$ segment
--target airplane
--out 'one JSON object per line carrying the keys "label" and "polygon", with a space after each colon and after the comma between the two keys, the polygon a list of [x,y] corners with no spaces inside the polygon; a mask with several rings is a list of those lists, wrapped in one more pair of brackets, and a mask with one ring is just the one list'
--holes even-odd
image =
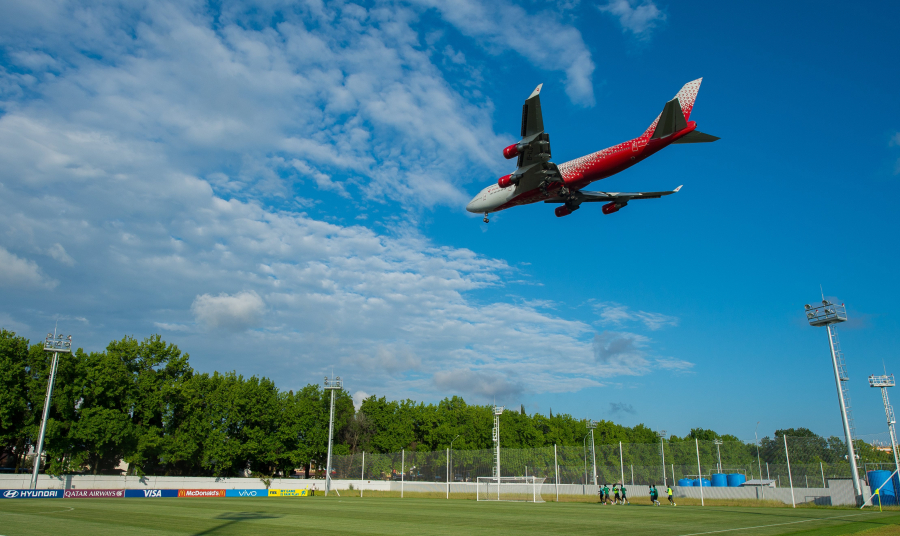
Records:
{"label": "airplane", "polygon": [[681,186],[670,191],[625,193],[621,192],[583,191],[590,183],[612,176],[632,166],[671,144],[714,142],[720,138],[696,130],[696,123],[689,120],[702,78],[686,83],[673,99],[667,102],[659,115],[641,136],[597,152],[557,165],[550,161],[551,155],[549,136],[544,130],[540,101],[541,84],[530,94],[523,107],[520,141],[503,149],[503,156],[508,159],[517,158],[517,169],[512,173],[499,178],[496,184],[486,187],[467,204],[467,212],[484,213],[484,222],[489,223],[489,214],[517,206],[540,202],[562,204],[554,210],[557,217],[569,215],[586,202],[605,202],[601,211],[607,215],[616,212],[633,200],[658,198],[678,192]]}

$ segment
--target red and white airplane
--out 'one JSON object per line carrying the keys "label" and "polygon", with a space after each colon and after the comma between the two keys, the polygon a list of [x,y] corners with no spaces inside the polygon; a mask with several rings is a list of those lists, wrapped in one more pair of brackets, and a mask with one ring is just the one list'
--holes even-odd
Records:
{"label": "red and white airplane", "polygon": [[521,131],[522,141],[504,148],[503,153],[507,159],[518,158],[516,171],[499,179],[497,183],[482,190],[466,207],[469,212],[484,213],[484,223],[489,221],[488,214],[516,206],[539,202],[563,204],[554,210],[557,217],[566,216],[579,208],[583,202],[605,202],[601,210],[605,214],[614,213],[633,200],[659,198],[679,191],[681,186],[671,191],[623,193],[619,192],[581,191],[590,183],[609,177],[626,169],[673,143],[692,143],[713,142],[720,138],[696,131],[696,123],[688,120],[703,78],[688,83],[667,103],[660,114],[640,137],[559,165],[550,161],[551,156],[549,136],[544,130],[539,96],[542,85],[538,86],[524,104]]}

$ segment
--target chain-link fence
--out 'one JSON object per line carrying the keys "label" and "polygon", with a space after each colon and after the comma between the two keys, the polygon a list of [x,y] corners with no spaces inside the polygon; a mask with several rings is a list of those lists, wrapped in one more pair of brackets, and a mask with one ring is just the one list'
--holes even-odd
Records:
{"label": "chain-link fence", "polygon": [[[543,493],[595,495],[598,487],[620,483],[632,487],[632,493],[645,486],[673,487],[677,496],[738,499],[772,499],[789,503],[810,502],[825,504],[854,503],[859,495],[867,497],[872,488],[886,482],[895,468],[892,453],[860,441],[856,446],[860,494],[856,490],[846,444],[835,438],[778,437],[766,438],[757,443],[710,441],[663,441],[653,444],[609,444],[592,446],[586,442],[582,447],[556,446],[528,449],[500,449],[500,476],[533,476],[545,478]],[[362,453],[333,457],[333,478],[337,480],[390,481],[432,483],[474,483],[478,477],[495,477],[497,467],[496,450],[450,450],[441,451],[404,451],[384,454]],[[900,495],[900,486],[896,481],[882,488],[881,496],[889,502]]]}

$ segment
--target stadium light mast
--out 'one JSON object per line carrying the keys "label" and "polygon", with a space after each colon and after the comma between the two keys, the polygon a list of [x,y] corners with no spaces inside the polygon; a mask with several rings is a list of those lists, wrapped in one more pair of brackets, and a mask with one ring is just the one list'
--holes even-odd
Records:
{"label": "stadium light mast", "polygon": [[882,396],[892,445],[892,451],[895,461],[896,470],[900,473],[900,460],[898,460],[898,455],[895,436],[895,426],[896,422],[893,410],[889,400],[886,388],[895,386],[895,380],[893,374],[880,376],[872,375],[868,379],[871,387],[876,387],[881,389]]}
{"label": "stadium light mast", "polygon": [[723,472],[722,467],[721,458],[720,447],[723,443],[724,442],[720,439],[714,439],[714,444],[716,445],[717,449],[718,470],[720,474]]}
{"label": "stadium light mast", "polygon": [[844,304],[834,304],[823,297],[821,306],[813,307],[809,304],[805,305],[805,313],[810,325],[816,327],[825,326],[827,330],[842,422],[848,449],[848,460],[851,466],[855,495],[859,498],[862,494],[853,442],[853,434],[854,430],[847,384],[849,377],[846,372],[846,365],[842,354],[834,325],[847,320],[847,314]]}
{"label": "stadium light mast", "polygon": [[498,500],[500,500],[501,475],[500,468],[500,418],[505,408],[501,406],[494,406],[493,409],[494,420],[493,439],[495,446],[495,468],[497,483],[497,488]]}
{"label": "stadium light mast", "polygon": [[329,423],[328,446],[327,456],[326,479],[326,486],[325,495],[327,496],[330,490],[331,486],[332,456],[333,438],[334,410],[335,391],[342,389],[342,380],[338,377],[329,378],[325,377],[324,384],[324,390],[331,391],[330,402],[330,414]]}
{"label": "stadium light mast", "polygon": [[33,472],[30,485],[32,489],[36,489],[41,460],[49,410],[60,353],[71,353],[72,336],[56,335],[56,328],[53,335],[48,333],[44,343],[44,351],[51,352],[53,356],[43,410],[42,419],[37,447],[34,458],[33,468]]}
{"label": "stadium light mast", "polygon": [[592,442],[592,456],[593,476],[592,480],[595,487],[597,484],[596,458],[595,449],[594,431],[597,426],[597,422],[593,420],[589,420],[588,425],[590,431]]}
{"label": "stadium light mast", "polygon": [[663,441],[666,436],[666,430],[661,430],[656,433],[660,439],[660,449],[662,468],[662,474],[664,482],[664,487],[667,487],[667,481],[665,464],[664,453],[664,445]]}

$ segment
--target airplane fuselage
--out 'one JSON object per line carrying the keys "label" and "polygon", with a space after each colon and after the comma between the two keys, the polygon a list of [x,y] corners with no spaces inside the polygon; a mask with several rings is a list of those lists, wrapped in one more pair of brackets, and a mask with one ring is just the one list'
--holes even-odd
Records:
{"label": "airplane fuselage", "polygon": [[474,197],[466,207],[469,212],[485,214],[504,210],[516,206],[540,202],[559,195],[559,190],[564,186],[571,191],[578,191],[592,183],[612,176],[638,163],[696,129],[696,122],[688,121],[687,127],[662,138],[652,138],[652,128],[639,137],[564,163],[558,166],[563,182],[550,185],[544,190],[536,188],[516,195],[516,184],[503,188],[496,183],[485,188]]}

